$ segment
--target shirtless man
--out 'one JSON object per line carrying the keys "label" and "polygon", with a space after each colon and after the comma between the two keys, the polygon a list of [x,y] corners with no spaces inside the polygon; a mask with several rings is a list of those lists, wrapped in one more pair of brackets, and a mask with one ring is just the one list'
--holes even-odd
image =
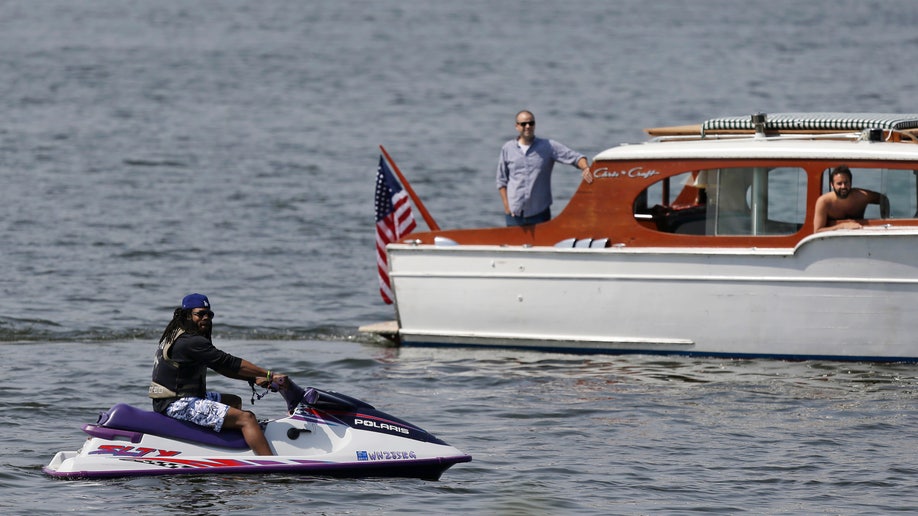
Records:
{"label": "shirtless man", "polygon": [[864,221],[864,212],[869,204],[880,204],[880,218],[889,218],[889,198],[882,194],[874,191],[851,187],[851,171],[846,165],[839,165],[833,169],[829,176],[829,182],[832,187],[832,191],[821,195],[816,201],[816,209],[813,218],[813,227],[817,232],[838,229],[861,229]]}

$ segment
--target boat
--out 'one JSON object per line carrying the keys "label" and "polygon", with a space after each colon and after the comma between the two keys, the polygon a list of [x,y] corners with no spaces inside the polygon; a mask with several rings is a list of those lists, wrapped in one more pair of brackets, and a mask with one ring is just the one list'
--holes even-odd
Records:
{"label": "boat", "polygon": [[340,393],[312,388],[302,389],[288,378],[284,378],[272,387],[284,396],[288,409],[286,417],[262,422],[263,431],[276,456],[256,456],[248,447],[240,431],[224,429],[219,432],[184,421],[121,403],[100,414],[96,423],[83,425],[83,431],[89,436],[78,451],[60,451],[42,471],[48,475],[65,479],[159,475],[246,474],[281,473],[344,477],[401,477],[436,480],[454,464],[472,461],[470,457],[417,426],[378,410],[363,401]]}
{"label": "boat", "polygon": [[[386,263],[397,320],[362,330],[382,334],[405,346],[478,346],[586,353],[629,353],[717,357],[894,362],[918,362],[918,318],[912,313],[918,294],[918,114],[826,113],[755,113],[750,116],[715,117],[697,125],[649,128],[647,142],[614,146],[595,155],[591,165],[593,183],[582,182],[558,217],[544,223],[522,227],[416,230],[386,246]],[[815,231],[814,210],[818,197],[830,190],[829,171],[844,164],[853,172],[853,186],[877,191],[888,197],[891,207],[887,219],[876,204],[869,206],[858,228]]]}

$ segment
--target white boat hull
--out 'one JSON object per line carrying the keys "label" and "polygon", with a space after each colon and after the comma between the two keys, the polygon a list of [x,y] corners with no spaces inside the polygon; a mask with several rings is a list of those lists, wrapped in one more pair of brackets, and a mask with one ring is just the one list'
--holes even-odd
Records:
{"label": "white boat hull", "polygon": [[851,360],[918,361],[918,319],[913,313],[918,296],[918,229],[866,228],[862,230],[822,233],[805,238],[795,249],[556,248],[552,247],[389,245],[390,275],[396,297],[400,340],[403,344],[508,346],[546,349],[630,353],[671,353],[744,357],[819,358]]}

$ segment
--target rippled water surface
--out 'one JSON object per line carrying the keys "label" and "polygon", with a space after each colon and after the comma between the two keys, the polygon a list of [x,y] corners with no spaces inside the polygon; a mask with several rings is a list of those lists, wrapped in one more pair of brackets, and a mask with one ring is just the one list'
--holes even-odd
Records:
{"label": "rippled water surface", "polygon": [[[539,135],[555,138],[590,156],[621,142],[641,142],[643,127],[696,123],[713,116],[790,111],[915,112],[913,56],[918,8],[902,2],[817,0],[805,2],[662,1],[398,2],[15,0],[0,3],[0,357],[8,370],[0,384],[0,513],[118,512],[146,514],[385,513],[569,514],[764,513],[882,514],[918,511],[916,366],[595,356],[456,349],[395,349],[356,332],[361,324],[394,318],[376,293],[372,198],[379,144],[385,145],[443,228],[498,225],[503,218],[493,179],[500,145],[514,134],[513,114],[524,107],[537,113]],[[234,476],[65,482],[46,478],[39,470],[57,450],[79,447],[82,425],[119,400],[143,406],[154,343],[183,294],[206,292],[214,304],[218,345],[245,358],[289,372],[299,383],[347,392],[426,428],[475,458],[448,471],[439,482]],[[579,174],[562,166],[554,179],[557,212],[575,189]],[[254,408],[264,418],[282,411],[280,399],[265,399]],[[217,376],[212,385],[245,394],[243,386]]]}
{"label": "rippled water surface", "polygon": [[[142,407],[148,403],[137,379],[149,374],[147,362],[135,358],[148,343],[39,343],[5,345],[1,356],[13,373],[3,392],[2,508],[16,510],[28,507],[49,512],[130,511],[143,514],[287,511],[360,514],[402,512],[422,514],[468,511],[487,514],[734,512],[783,513],[885,513],[918,508],[915,484],[916,377],[913,366],[766,361],[721,361],[640,357],[604,357],[520,352],[406,348],[399,350],[377,345],[322,341],[234,341],[220,343],[227,351],[258,356],[264,363],[289,363],[288,373],[304,384],[319,385],[355,395],[424,427],[471,455],[474,462],[453,467],[437,482],[397,479],[338,480],[280,475],[62,481],[45,478],[39,468],[59,449],[76,449],[83,438],[78,426],[93,420],[98,411],[122,400]],[[258,401],[254,408],[260,417],[277,417],[285,408],[279,396]],[[35,355],[54,356],[57,367],[34,368]],[[210,384],[224,390],[240,387],[217,377]]]}

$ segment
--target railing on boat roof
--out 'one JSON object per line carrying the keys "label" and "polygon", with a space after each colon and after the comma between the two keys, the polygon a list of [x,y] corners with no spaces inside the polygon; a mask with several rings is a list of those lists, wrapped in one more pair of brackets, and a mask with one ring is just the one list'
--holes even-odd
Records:
{"label": "railing on boat roof", "polygon": [[644,129],[656,142],[713,139],[773,138],[792,139],[836,139],[918,143],[918,114],[858,113],[781,113],[773,114],[757,113],[747,117],[735,116],[710,119],[701,124]]}

